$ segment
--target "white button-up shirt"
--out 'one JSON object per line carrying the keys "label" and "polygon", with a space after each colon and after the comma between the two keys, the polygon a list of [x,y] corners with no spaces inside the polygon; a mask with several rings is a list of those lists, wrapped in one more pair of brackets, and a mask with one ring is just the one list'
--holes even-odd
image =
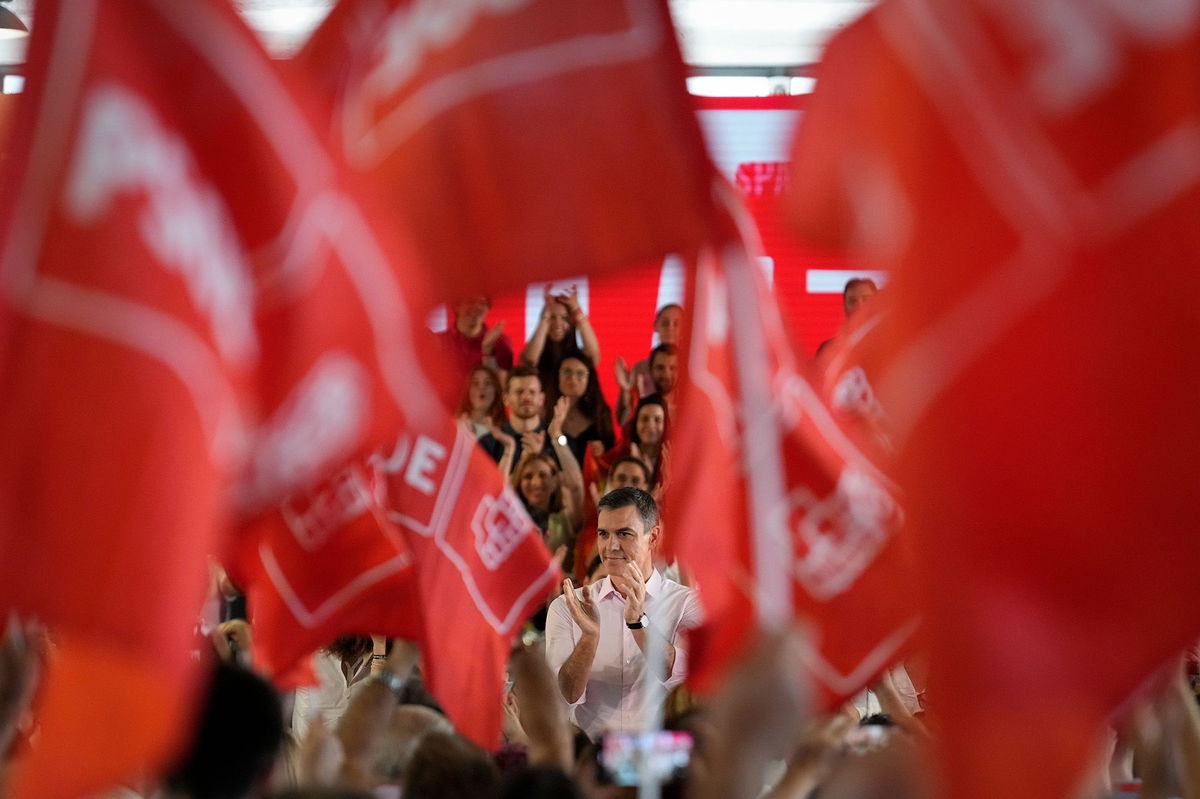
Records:
{"label": "white button-up shirt", "polygon": [[[601,581],[574,591],[581,600],[586,589],[598,611],[600,630],[596,653],[584,692],[576,702],[569,704],[571,720],[594,740],[607,731],[636,731],[640,729],[642,706],[647,688],[645,681],[645,662],[642,651],[624,620],[625,601],[607,576]],[[697,626],[702,619],[699,601],[695,590],[663,577],[655,569],[646,584],[645,612],[654,631],[663,634],[676,650],[672,670],[664,684],[667,690],[683,682],[687,674],[686,655],[680,644],[679,630]],[[581,629],[573,620],[565,598],[560,596],[550,604],[546,626],[546,657],[555,676],[572,653],[581,636]]]}

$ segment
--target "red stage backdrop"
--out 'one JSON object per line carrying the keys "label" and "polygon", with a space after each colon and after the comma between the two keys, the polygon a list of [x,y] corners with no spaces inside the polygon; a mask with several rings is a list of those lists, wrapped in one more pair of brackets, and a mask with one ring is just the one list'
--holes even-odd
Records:
{"label": "red stage backdrop", "polygon": [[[809,358],[820,343],[833,335],[843,319],[840,290],[850,276],[868,274],[882,280],[884,276],[858,268],[842,257],[811,248],[793,239],[779,222],[776,207],[780,194],[788,188],[788,148],[803,112],[804,96],[745,98],[693,97],[711,155],[725,176],[735,183],[753,214],[761,236],[765,258],[762,264],[785,319],[795,350]],[[677,259],[669,258],[664,261],[645,264],[614,276],[591,278],[585,275],[553,284],[564,288],[576,284],[602,346],[600,371],[606,396],[614,403],[618,392],[613,377],[613,362],[618,354],[631,363],[645,357],[655,343],[652,326],[655,309],[670,302],[683,303],[683,273]],[[518,350],[535,326],[541,310],[543,283],[495,297],[489,322],[507,321],[507,330]],[[430,325],[439,330],[446,322],[445,313],[434,313]]]}

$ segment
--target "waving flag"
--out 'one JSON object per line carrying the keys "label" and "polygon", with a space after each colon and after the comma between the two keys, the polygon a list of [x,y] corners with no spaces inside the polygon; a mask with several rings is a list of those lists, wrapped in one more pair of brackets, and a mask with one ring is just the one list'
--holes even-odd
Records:
{"label": "waving flag", "polygon": [[800,619],[816,634],[808,668],[826,706],[851,696],[897,658],[917,627],[916,611],[904,598],[911,577],[896,530],[902,517],[889,480],[840,427],[795,359],[760,270],[740,242],[704,251],[696,265],[689,307],[692,311],[689,351],[679,423],[672,432],[673,459],[705,466],[676,474],[668,497],[667,518],[680,537],[677,552],[701,588],[708,621],[695,635],[691,662],[694,681],[705,686],[752,640],[746,630],[776,629]]}
{"label": "waving flag", "polygon": [[30,56],[28,113],[19,120],[9,159],[1,263],[4,398],[0,411],[0,605],[44,619],[59,645],[40,705],[41,743],[22,765],[15,795],[76,796],[169,759],[187,722],[192,627],[202,599],[208,554],[218,553],[230,525],[321,479],[407,418],[427,418],[435,409],[409,335],[416,280],[401,281],[309,118],[229,5],[210,1],[74,0],[42,3]]}
{"label": "waving flag", "polygon": [[[832,43],[796,146],[796,220],[814,240],[845,247],[893,273],[885,365],[874,385],[891,421],[924,579],[923,600],[932,650],[930,694],[942,728],[949,796],[1039,799],[1070,795],[1098,746],[1105,719],[1156,667],[1200,636],[1199,591],[1192,566],[1200,555],[1192,498],[1200,449],[1193,399],[1200,384],[1200,350],[1195,341],[1200,240],[1200,6],[1195,3],[977,2],[906,0],[882,5]],[[1053,741],[1028,732],[1054,729]]]}
{"label": "waving flag", "polygon": [[245,588],[255,632],[254,653],[257,664],[284,688],[308,655],[344,634],[381,634],[419,641],[423,633],[413,569],[413,554],[404,539],[386,519],[379,482],[369,463],[352,463],[320,485],[288,497],[275,511],[257,520],[238,536],[229,569],[236,583]]}
{"label": "waving flag", "polygon": [[488,292],[553,277],[591,274],[634,265],[697,245],[712,215],[707,182],[710,166],[684,83],[685,76],[665,0],[598,0],[577,4],[548,0],[496,3],[345,0],[337,5],[297,59],[326,90],[333,135],[352,166],[376,179],[399,214],[410,221],[422,258],[437,269],[439,297]]}
{"label": "waving flag", "polygon": [[498,744],[501,725],[501,701],[506,664],[513,637],[560,580],[559,563],[552,562],[539,534],[518,498],[471,435],[447,419],[441,430],[401,438],[388,456],[378,460],[377,469],[385,487],[387,519],[404,535],[416,562],[415,578],[421,599],[420,612],[425,632],[423,640],[429,686],[460,731],[489,750]]}

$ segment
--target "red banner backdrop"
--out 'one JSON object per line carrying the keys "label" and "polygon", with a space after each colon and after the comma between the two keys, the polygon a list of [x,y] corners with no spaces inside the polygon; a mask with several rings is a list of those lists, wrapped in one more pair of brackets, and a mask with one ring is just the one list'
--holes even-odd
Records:
{"label": "red banner backdrop", "polygon": [[[831,250],[810,245],[797,237],[782,217],[780,204],[792,184],[786,153],[797,121],[802,122],[805,96],[779,96],[747,98],[692,97],[711,154],[730,170],[726,176],[735,183],[758,231],[770,292],[781,311],[790,341],[801,359],[811,357],[820,343],[832,337],[844,320],[840,289],[849,277],[866,274],[860,262]],[[576,278],[562,277],[559,283],[584,286],[586,306],[603,348],[599,369],[606,397],[612,402],[617,395],[612,363],[618,355],[631,364],[647,356],[653,344],[653,322],[655,310],[666,302],[684,303],[684,276],[680,261],[673,257],[625,269],[610,277],[580,274]],[[537,284],[495,294],[489,320],[504,322],[518,352],[527,331],[533,327],[541,310],[541,286]]]}

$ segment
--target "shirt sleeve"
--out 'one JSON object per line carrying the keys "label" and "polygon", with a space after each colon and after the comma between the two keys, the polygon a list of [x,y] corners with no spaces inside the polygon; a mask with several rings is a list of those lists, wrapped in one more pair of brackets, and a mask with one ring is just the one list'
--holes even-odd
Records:
{"label": "shirt sleeve", "polygon": [[703,613],[696,590],[689,590],[685,599],[682,613],[671,644],[675,647],[675,656],[671,673],[668,678],[667,685],[671,686],[683,683],[688,673],[687,664],[686,631],[700,625],[703,620]]}
{"label": "shirt sleeve", "polygon": [[[552,672],[557,686],[558,672],[574,650],[576,643],[575,626],[564,597],[559,595],[550,605],[547,613],[545,654],[547,662]],[[586,685],[584,691],[576,702],[567,704],[572,707],[583,702],[586,697]]]}
{"label": "shirt sleeve", "polygon": [[548,609],[546,623],[546,647],[545,652],[547,661],[551,669],[556,673],[569,656],[574,647],[570,618],[564,599],[560,596],[553,601]]}

